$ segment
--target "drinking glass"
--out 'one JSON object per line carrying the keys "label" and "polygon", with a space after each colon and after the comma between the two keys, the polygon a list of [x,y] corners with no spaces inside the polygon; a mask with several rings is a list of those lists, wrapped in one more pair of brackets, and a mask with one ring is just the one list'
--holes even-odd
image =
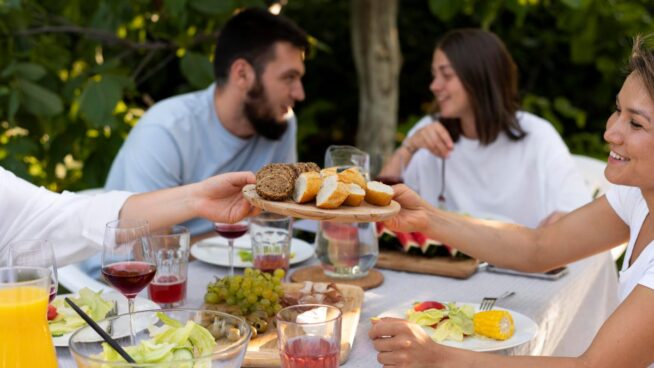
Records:
{"label": "drinking glass", "polygon": [[264,212],[257,216],[250,219],[250,233],[252,245],[252,255],[254,267],[264,272],[272,273],[277,269],[283,269],[286,275],[288,274],[292,233],[293,218],[268,212]]}
{"label": "drinking glass", "polygon": [[248,220],[244,220],[233,224],[223,223],[214,223],[214,227],[216,232],[221,236],[227,239],[229,249],[228,253],[229,271],[229,276],[234,276],[234,240],[242,236],[247,232],[249,228],[249,224]]}
{"label": "drinking glass", "polygon": [[278,344],[280,352],[281,364],[282,368],[313,368],[317,367],[328,368],[335,368],[339,366],[341,336],[342,311],[334,306],[315,304],[305,304],[292,306],[280,310],[276,316],[278,339]]}
{"label": "drinking glass", "polygon": [[156,265],[156,273],[152,281],[148,286],[148,294],[151,300],[159,304],[164,308],[178,307],[184,304],[186,296],[188,264],[190,240],[190,233],[187,227],[181,226],[172,226],[152,233],[146,238],[150,245]]}
{"label": "drinking glass", "polygon": [[46,268],[16,266],[0,268],[0,367],[34,367],[57,368],[55,351],[48,327],[46,316],[49,295],[51,288],[51,270]]}
{"label": "drinking glass", "polygon": [[8,256],[9,266],[24,266],[39,267],[49,269],[51,273],[51,289],[49,293],[49,302],[52,302],[56,296],[58,286],[57,267],[53,249],[51,242],[43,239],[29,239],[16,241],[8,245]]}
{"label": "drinking glass", "polygon": [[325,155],[325,168],[334,166],[353,167],[358,167],[366,179],[369,180],[370,162],[370,158],[367,153],[353,146],[341,145],[332,145],[327,148]]}
{"label": "drinking glass", "polygon": [[[146,239],[149,232],[148,222],[144,220],[117,220],[107,223],[103,242],[102,265],[102,273],[106,281],[120,291],[128,299],[128,309],[131,315],[134,311],[134,297],[151,282],[156,272],[156,267],[149,244]],[[133,342],[134,336],[131,320],[130,323],[130,332]]]}

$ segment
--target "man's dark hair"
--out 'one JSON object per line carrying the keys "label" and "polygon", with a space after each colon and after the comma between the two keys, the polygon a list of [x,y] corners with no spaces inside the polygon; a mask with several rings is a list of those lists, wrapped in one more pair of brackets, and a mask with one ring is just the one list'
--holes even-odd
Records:
{"label": "man's dark hair", "polygon": [[307,50],[309,46],[306,32],[300,28],[293,22],[284,16],[272,14],[266,10],[257,8],[250,8],[240,12],[234,16],[224,25],[217,39],[214,57],[214,74],[217,85],[221,86],[226,83],[229,75],[229,69],[235,60],[242,58],[252,65],[258,77],[261,74],[267,62],[274,58],[274,43],[279,42],[288,42],[301,50]]}
{"label": "man's dark hair", "polygon": [[510,139],[515,141],[520,140],[526,136],[526,132],[522,129],[515,115],[519,107],[517,87],[517,66],[502,41],[493,33],[479,29],[459,29],[448,32],[438,43],[436,47],[445,53],[468,95],[474,113],[476,128],[479,140],[482,145],[487,145],[495,141],[500,133],[504,132]]}

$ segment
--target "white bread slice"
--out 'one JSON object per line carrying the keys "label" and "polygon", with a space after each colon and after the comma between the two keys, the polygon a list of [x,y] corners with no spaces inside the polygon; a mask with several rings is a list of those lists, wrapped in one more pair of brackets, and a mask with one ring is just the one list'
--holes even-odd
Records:
{"label": "white bread slice", "polygon": [[318,172],[303,172],[295,181],[294,192],[293,196],[293,200],[298,203],[303,203],[311,201],[316,197],[320,188],[322,181]]}
{"label": "white bread slice", "polygon": [[371,204],[379,206],[385,206],[389,205],[393,197],[394,193],[393,188],[390,186],[377,181],[372,181],[367,183],[366,193],[365,197],[365,201]]}
{"label": "white bread slice", "polygon": [[346,200],[345,200],[344,204],[348,206],[359,206],[363,200],[366,194],[365,190],[358,185],[353,183],[345,184],[348,186],[349,194]]}
{"label": "white bread slice", "polygon": [[357,167],[351,167],[347,169],[338,173],[339,180],[347,184],[353,183],[364,189],[366,188],[366,180]]}
{"label": "white bread slice", "polygon": [[342,183],[338,181],[338,177],[334,174],[323,179],[320,189],[316,198],[316,204],[318,208],[331,209],[339,207],[347,198],[349,194],[347,187]]}
{"label": "white bread slice", "polygon": [[337,171],[338,167],[334,166],[333,167],[325,168],[320,171],[320,175],[322,179],[323,179],[329,176],[336,175],[337,175]]}

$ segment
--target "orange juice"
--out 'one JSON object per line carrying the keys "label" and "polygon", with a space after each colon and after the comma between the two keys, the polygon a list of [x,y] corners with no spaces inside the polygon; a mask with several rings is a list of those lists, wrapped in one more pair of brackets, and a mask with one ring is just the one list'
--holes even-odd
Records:
{"label": "orange juice", "polygon": [[48,327],[46,314],[49,294],[42,288],[31,286],[17,286],[9,288],[0,288],[0,368],[31,367],[57,367],[55,351]]}

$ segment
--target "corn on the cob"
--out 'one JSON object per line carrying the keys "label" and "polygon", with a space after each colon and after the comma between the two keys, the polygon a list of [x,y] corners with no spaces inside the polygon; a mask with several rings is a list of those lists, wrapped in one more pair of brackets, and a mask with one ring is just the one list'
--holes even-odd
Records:
{"label": "corn on the cob", "polygon": [[508,311],[498,310],[492,310],[490,311],[485,311],[479,312],[474,315],[473,321],[475,333],[484,336],[499,340],[505,340],[513,336],[515,329],[513,319],[511,315]]}

